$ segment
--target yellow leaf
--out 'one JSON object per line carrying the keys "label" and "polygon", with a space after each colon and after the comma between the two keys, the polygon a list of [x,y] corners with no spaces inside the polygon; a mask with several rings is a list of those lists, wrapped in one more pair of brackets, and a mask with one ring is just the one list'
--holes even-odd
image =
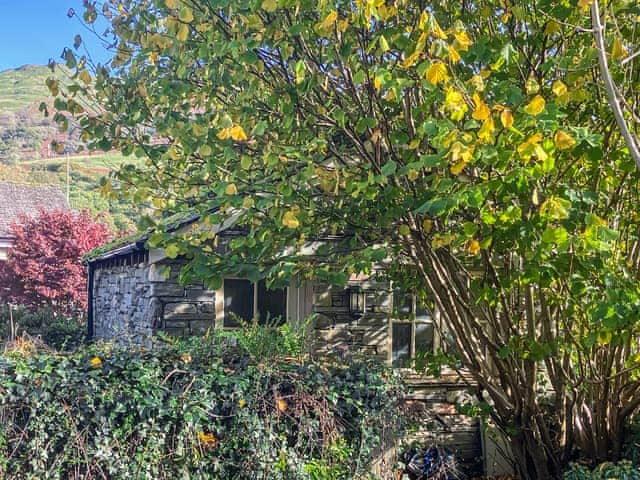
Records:
{"label": "yellow leaf", "polygon": [[576,140],[568,133],[562,130],[557,130],[555,133],[553,138],[555,146],[560,150],[566,150],[572,148],[576,144]]}
{"label": "yellow leaf", "polygon": [[274,12],[278,9],[278,4],[277,0],[264,0],[261,5],[262,9],[268,12]]}
{"label": "yellow leaf", "polygon": [[101,366],[102,365],[102,361],[100,357],[95,356],[91,358],[90,363],[92,367],[93,368],[97,368]]}
{"label": "yellow leaf", "polygon": [[244,399],[240,399],[238,402],[239,409],[240,408],[244,408],[246,405],[246,401]]}
{"label": "yellow leaf", "polygon": [[527,80],[525,84],[525,87],[527,95],[532,95],[538,93],[540,89],[540,86],[537,80],[532,76],[530,76]]}
{"label": "yellow leaf", "polygon": [[278,398],[276,401],[276,403],[278,411],[283,412],[285,412],[286,411],[288,406],[287,402],[283,399],[282,398]]}
{"label": "yellow leaf", "polygon": [[195,26],[196,31],[200,32],[200,33],[204,32],[209,31],[212,27],[211,23],[207,22],[208,23],[200,23]]}
{"label": "yellow leaf", "polygon": [[418,59],[422,52],[420,50],[416,50],[403,61],[402,65],[404,68],[408,68],[414,65]]}
{"label": "yellow leaf", "polygon": [[432,230],[433,226],[433,221],[429,219],[425,219],[422,224],[424,232],[427,233],[428,233]]}
{"label": "yellow leaf", "polygon": [[543,112],[545,108],[546,103],[544,99],[541,95],[537,95],[524,107],[524,111],[528,114],[536,116]]}
{"label": "yellow leaf", "polygon": [[182,22],[186,23],[190,23],[194,20],[193,11],[188,7],[186,6],[181,8],[178,17]]}
{"label": "yellow leaf", "polygon": [[464,169],[467,163],[461,160],[453,164],[450,168],[451,173],[454,175],[459,175]]}
{"label": "yellow leaf", "polygon": [[447,40],[447,35],[442,29],[434,17],[433,20],[431,27],[431,32],[435,37],[440,39],[443,40]]}
{"label": "yellow leaf", "polygon": [[409,171],[407,173],[407,177],[410,181],[414,181],[419,178],[419,172],[414,169],[409,169]]}
{"label": "yellow leaf", "polygon": [[561,220],[565,219],[569,217],[569,209],[571,205],[569,201],[553,196],[551,196],[541,204],[540,209],[540,215],[543,217],[547,217],[556,220]]}
{"label": "yellow leaf", "polygon": [[295,214],[293,211],[287,211],[286,213],[285,211],[282,221],[283,225],[288,228],[294,229],[299,227],[300,223]]}
{"label": "yellow leaf", "polygon": [[228,195],[236,195],[238,192],[236,185],[233,183],[229,183],[225,188],[225,194]]}
{"label": "yellow leaf", "polygon": [[197,436],[198,436],[199,441],[206,446],[210,448],[214,448],[217,445],[218,441],[214,434],[210,433],[198,432]]}
{"label": "yellow leaf", "polygon": [[561,80],[557,80],[553,83],[552,88],[552,92],[558,97],[560,97],[566,95],[568,91],[567,87]]}
{"label": "yellow leaf", "polygon": [[549,36],[554,34],[560,31],[561,27],[559,23],[552,20],[546,24],[544,31],[545,35]]}
{"label": "yellow leaf", "polygon": [[451,146],[450,152],[452,161],[456,163],[459,159],[466,163],[472,160],[474,151],[474,147],[468,147],[464,145],[461,142],[457,141]]}
{"label": "yellow leaf", "polygon": [[427,26],[428,26],[429,16],[427,12],[426,11],[422,11],[419,21],[419,23],[418,28],[423,31],[426,30]]}
{"label": "yellow leaf", "polygon": [[450,118],[455,121],[459,121],[463,119],[468,107],[464,99],[463,94],[451,87],[447,89],[445,97],[445,109],[450,112]]}
{"label": "yellow leaf", "polygon": [[384,35],[381,35],[378,40],[378,44],[382,52],[387,52],[390,48],[388,43]]}
{"label": "yellow leaf", "polygon": [[374,82],[373,80],[374,87],[376,90],[380,90],[381,86],[381,81],[380,77],[376,76],[375,78],[374,76]]}
{"label": "yellow leaf", "polygon": [[597,336],[597,343],[602,346],[609,344],[612,340],[612,333],[609,331],[600,331]]}
{"label": "yellow leaf", "polygon": [[512,127],[513,123],[513,116],[511,111],[509,108],[505,108],[501,113],[500,116],[500,120],[502,124],[505,128],[509,129]]}
{"label": "yellow leaf", "polygon": [[230,138],[236,141],[242,141],[247,140],[247,136],[243,128],[239,125],[234,125],[234,126],[222,129],[217,135],[218,139],[224,140]]}
{"label": "yellow leaf", "polygon": [[217,136],[220,140],[224,140],[229,138],[230,136],[230,128],[225,128],[218,132]]}
{"label": "yellow leaf", "polygon": [[465,249],[468,255],[477,255],[480,251],[480,246],[479,242],[475,239],[470,239],[466,242],[465,247]]}
{"label": "yellow leaf", "polygon": [[459,50],[463,51],[467,51],[469,47],[474,43],[469,37],[465,30],[460,32],[455,32],[454,34],[455,44]]}
{"label": "yellow leaf", "polygon": [[242,141],[247,140],[247,136],[243,128],[239,125],[234,125],[236,126],[231,127],[230,134],[231,138],[236,141]]}
{"label": "yellow leaf", "polygon": [[190,30],[188,25],[186,24],[181,24],[178,29],[176,36],[176,39],[183,43],[186,42],[189,37]]}
{"label": "yellow leaf", "polygon": [[473,100],[476,106],[472,114],[472,118],[479,121],[486,120],[490,115],[490,110],[486,103],[484,103],[478,94],[474,92],[473,96]]}
{"label": "yellow leaf", "polygon": [[517,147],[517,151],[523,160],[528,161],[532,156],[536,156],[539,160],[545,160],[547,157],[546,152],[542,148],[540,144],[542,137],[542,133],[536,133],[530,137],[524,142]]}
{"label": "yellow leaf", "polygon": [[178,0],[165,0],[165,4],[167,8],[174,9],[180,8],[179,7],[180,5],[180,1]]}
{"label": "yellow leaf", "polygon": [[457,141],[451,145],[450,153],[452,163],[450,170],[453,175],[459,175],[464,169],[469,162],[473,159],[474,147],[468,147],[464,145],[459,141]]}
{"label": "yellow leaf", "polygon": [[623,46],[622,42],[619,37],[616,36],[614,39],[612,49],[611,56],[613,59],[617,59],[625,57],[627,54],[626,48]]}
{"label": "yellow leaf", "polygon": [[317,29],[324,31],[328,31],[333,25],[336,21],[338,17],[337,11],[333,10],[327,16],[324,20],[317,25]]}
{"label": "yellow leaf", "polygon": [[447,66],[442,62],[434,62],[428,68],[425,75],[427,80],[434,85],[438,85],[441,81],[446,83],[449,79],[449,76],[447,70]]}
{"label": "yellow leaf", "polygon": [[92,79],[90,73],[86,70],[82,70],[84,71],[80,72],[79,77],[78,77],[81,81],[87,85],[88,85],[91,83]]}
{"label": "yellow leaf", "polygon": [[192,360],[192,358],[190,354],[189,353],[185,353],[181,355],[180,358],[183,363],[190,363]]}
{"label": "yellow leaf", "polygon": [[578,7],[584,12],[586,12],[591,6],[594,0],[579,0],[578,3]]}
{"label": "yellow leaf", "polygon": [[492,133],[495,129],[495,126],[492,117],[489,116],[483,123],[477,134],[479,142],[486,143],[490,142]]}
{"label": "yellow leaf", "polygon": [[452,44],[448,48],[448,56],[449,60],[453,63],[458,63],[461,59],[461,57],[459,53]]}
{"label": "yellow leaf", "polygon": [[478,74],[474,75],[473,75],[469,82],[474,88],[477,91],[482,92],[486,89],[485,88],[484,80],[482,76]]}

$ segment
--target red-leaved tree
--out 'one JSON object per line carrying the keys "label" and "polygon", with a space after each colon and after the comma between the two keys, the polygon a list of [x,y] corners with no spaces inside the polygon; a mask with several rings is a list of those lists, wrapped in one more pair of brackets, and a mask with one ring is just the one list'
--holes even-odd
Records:
{"label": "red-leaved tree", "polygon": [[15,239],[6,262],[0,264],[0,301],[20,304],[33,308],[46,306],[62,314],[69,314],[85,308],[87,303],[86,286],[86,268],[80,263],[84,254],[111,239],[112,235],[107,225],[95,222],[86,210],[79,213],[59,210],[47,211],[41,210],[36,217],[21,216],[19,223],[13,224],[11,228]]}

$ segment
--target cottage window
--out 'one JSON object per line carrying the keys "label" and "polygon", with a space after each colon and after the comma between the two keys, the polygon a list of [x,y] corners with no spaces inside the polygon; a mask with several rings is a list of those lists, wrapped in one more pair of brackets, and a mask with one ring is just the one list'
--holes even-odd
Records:
{"label": "cottage window", "polygon": [[254,282],[244,279],[224,279],[224,327],[240,327],[239,320],[250,323],[255,317],[260,324],[272,323],[276,319],[282,323],[286,318],[286,307],[287,293],[286,289],[268,289],[265,281]]}
{"label": "cottage window", "polygon": [[417,295],[396,290],[393,294],[393,312],[390,329],[391,337],[391,345],[390,354],[392,367],[408,367],[416,356],[433,351],[434,336],[433,316],[422,300],[417,297]]}

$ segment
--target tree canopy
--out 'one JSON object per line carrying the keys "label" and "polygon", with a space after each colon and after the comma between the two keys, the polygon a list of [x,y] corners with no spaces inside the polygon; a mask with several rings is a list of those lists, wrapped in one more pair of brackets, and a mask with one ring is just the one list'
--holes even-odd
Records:
{"label": "tree canopy", "polygon": [[[166,211],[201,210],[203,226],[217,224],[234,214],[247,234],[232,241],[229,253],[218,255],[207,227],[172,236],[159,229],[148,244],[191,259],[182,276],[202,278],[215,287],[228,272],[280,282],[296,277],[344,284],[351,273],[370,272],[374,265],[390,265],[386,273],[429,296],[454,334],[455,350],[462,364],[489,395],[493,420],[509,437],[521,478],[554,478],[577,452],[595,461],[620,456],[623,423],[640,403],[636,341],[640,300],[637,282],[637,170],[615,123],[601,81],[588,0],[519,2],[485,0],[474,2],[250,0],[110,0],[99,13],[90,2],[83,18],[91,24],[100,13],[110,20],[117,50],[109,66],[98,66],[93,79],[87,70],[88,59],[66,52],[67,65],[77,69],[76,85],[58,95],[57,108],[79,115],[85,138],[98,148],[115,148],[147,159],[144,167],[128,166],[104,184],[104,192],[120,191],[155,209],[146,223],[154,224]],[[638,71],[620,64],[631,52],[639,6],[613,0],[602,13],[605,47],[612,74],[634,99]],[[84,113],[76,97],[90,95],[105,109],[99,115]],[[329,237],[335,239],[309,256],[301,254],[312,241]]]}
{"label": "tree canopy", "polygon": [[12,225],[13,242],[7,261],[0,264],[0,300],[36,308],[46,306],[63,315],[82,313],[87,308],[86,269],[80,262],[84,254],[111,238],[112,234],[106,225],[93,221],[88,212],[76,213],[58,210],[42,211],[35,217],[22,217],[21,222]]}

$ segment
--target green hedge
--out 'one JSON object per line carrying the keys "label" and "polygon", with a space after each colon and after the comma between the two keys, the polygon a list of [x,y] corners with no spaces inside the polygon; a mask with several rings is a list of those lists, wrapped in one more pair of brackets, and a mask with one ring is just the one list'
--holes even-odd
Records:
{"label": "green hedge", "polygon": [[307,357],[289,358],[280,356],[256,358],[242,346],[247,342],[235,342],[216,336],[146,348],[122,349],[106,346],[91,346],[79,353],[62,355],[13,353],[0,358],[0,478],[15,479],[214,479],[339,479],[368,478],[369,464],[380,441],[395,429],[398,387],[391,375],[375,363],[363,360],[313,361]]}

